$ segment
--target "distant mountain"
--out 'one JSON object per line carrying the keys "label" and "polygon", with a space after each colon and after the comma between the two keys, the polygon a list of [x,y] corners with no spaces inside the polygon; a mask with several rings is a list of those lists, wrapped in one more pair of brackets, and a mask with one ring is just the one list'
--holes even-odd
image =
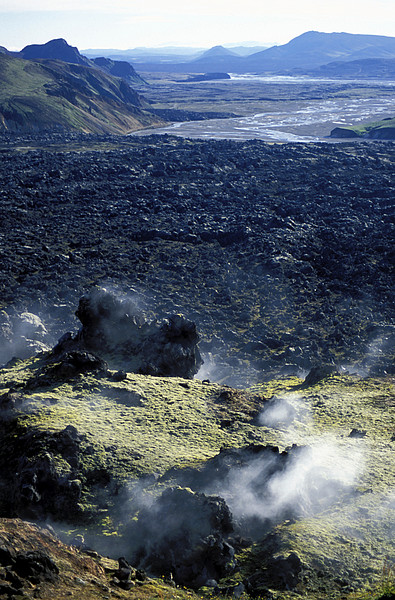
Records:
{"label": "distant mountain", "polygon": [[[230,50],[219,45],[211,48],[205,52],[198,58],[193,61],[194,68],[192,72],[214,72],[227,72],[229,65],[244,59],[238,56]],[[186,64],[191,65],[191,62]]]}
{"label": "distant mountain", "polygon": [[313,68],[334,61],[349,61],[368,58],[395,58],[395,38],[382,36],[341,33],[323,33],[311,31],[298,36],[283,46],[275,46],[246,58],[245,63],[251,70],[274,71],[296,68]]}
{"label": "distant mountain", "polygon": [[232,55],[222,51],[205,53],[197,59],[180,63],[175,61],[164,64],[156,62],[154,58],[149,62],[139,64],[139,70],[144,71],[159,71],[191,73],[217,72],[240,73],[289,74],[311,71],[331,62],[344,62],[369,59],[395,59],[395,37],[342,33],[325,33],[310,31],[295,38],[286,44],[272,47],[245,57]]}
{"label": "distant mountain", "polygon": [[218,57],[232,57],[236,55],[234,52],[229,49],[226,48],[221,45],[216,45],[203,53],[197,60],[201,61],[207,59],[207,58]]}
{"label": "distant mountain", "polygon": [[195,57],[206,51],[206,48],[196,47],[166,46],[161,47],[138,47],[126,50],[112,49],[85,49],[80,51],[89,58],[103,56],[110,58],[119,57],[133,57],[137,59],[143,57],[166,57],[164,56],[171,57],[178,56],[191,59],[191,57]]}
{"label": "distant mountain", "polygon": [[117,61],[107,58],[103,57],[93,58],[94,65],[99,68],[116,77],[120,77],[126,81],[131,84],[136,83],[141,84],[146,83],[138,74],[130,63],[126,61]]}
{"label": "distant mountain", "polygon": [[0,106],[0,130],[11,131],[74,130],[90,133],[108,133],[123,134],[156,124],[161,124],[160,119],[145,111],[147,104],[123,79],[116,78],[91,65],[68,63],[58,60],[28,60],[0,53],[0,79],[1,83]]}
{"label": "distant mountain", "polygon": [[245,46],[241,45],[239,46],[229,46],[229,49],[236,55],[243,56],[245,57],[264,50],[270,47],[270,45],[260,46]]}
{"label": "distant mountain", "polygon": [[43,59],[60,60],[69,63],[74,64],[89,65],[89,59],[81,55],[76,47],[70,46],[65,40],[60,38],[61,39],[55,39],[41,45],[37,44],[27,46],[20,51],[19,56],[22,58],[29,60]]}
{"label": "distant mountain", "polygon": [[316,69],[312,74],[317,76],[332,77],[355,78],[370,78],[395,79],[395,58],[389,59],[379,59],[372,58],[350,61],[339,61],[331,62]]}
{"label": "distant mountain", "polygon": [[103,56],[107,58],[119,60],[127,60],[133,63],[149,62],[170,63],[186,62],[197,59],[210,54],[225,55],[221,50],[217,53],[217,49],[229,50],[231,54],[227,56],[247,56],[265,49],[271,46],[249,45],[225,45],[207,49],[196,47],[185,47],[169,46],[156,48],[140,47],[128,50],[106,49],[88,49],[80,51],[85,55],[91,59]]}
{"label": "distant mountain", "polygon": [[204,48],[171,47],[151,48],[140,47],[128,50],[118,50],[114,49],[94,50],[90,49],[82,51],[90,58],[100,57],[104,56],[113,60],[126,60],[134,64],[154,62],[157,63],[170,63],[187,62],[199,57],[205,50]]}

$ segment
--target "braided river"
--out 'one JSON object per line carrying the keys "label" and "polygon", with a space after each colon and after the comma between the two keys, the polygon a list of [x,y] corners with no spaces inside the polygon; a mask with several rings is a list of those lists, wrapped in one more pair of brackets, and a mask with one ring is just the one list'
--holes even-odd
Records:
{"label": "braided river", "polygon": [[[324,99],[316,98],[275,102],[264,102],[264,111],[253,114],[240,116],[233,118],[180,122],[164,127],[136,132],[132,135],[167,134],[190,138],[209,139],[230,139],[237,140],[258,139],[276,142],[306,142],[339,141],[329,137],[331,130],[337,127],[352,126],[395,116],[395,81],[357,80],[346,80],[347,84],[354,83],[362,89],[366,88],[366,93],[358,97],[346,95]],[[232,85],[233,81],[237,82],[248,81],[277,84],[291,84],[302,86],[312,80],[304,78],[278,77],[266,78],[243,76],[233,76],[227,85]],[[375,93],[370,95],[368,91],[370,86],[381,88],[385,93]],[[314,82],[321,82],[339,85],[339,80],[315,80]]]}

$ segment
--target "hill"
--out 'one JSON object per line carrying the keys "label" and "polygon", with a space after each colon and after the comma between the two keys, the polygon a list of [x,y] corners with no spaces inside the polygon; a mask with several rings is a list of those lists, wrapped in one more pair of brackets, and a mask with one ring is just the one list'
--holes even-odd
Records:
{"label": "hill", "polygon": [[0,125],[3,130],[33,131],[61,129],[94,132],[126,133],[157,123],[158,119],[143,110],[147,103],[124,82],[88,65],[46,60],[41,61],[26,60],[0,53],[0,74],[2,83],[0,89]]}
{"label": "hill", "polygon": [[235,56],[235,53],[231,50],[224,47],[220,45],[218,45],[211,48],[206,51],[197,59],[196,60],[200,61],[212,57],[224,57]]}
{"label": "hill", "polygon": [[330,136],[333,138],[362,138],[380,140],[395,140],[395,118],[387,118],[380,121],[366,124],[354,127],[338,127],[332,130]]}

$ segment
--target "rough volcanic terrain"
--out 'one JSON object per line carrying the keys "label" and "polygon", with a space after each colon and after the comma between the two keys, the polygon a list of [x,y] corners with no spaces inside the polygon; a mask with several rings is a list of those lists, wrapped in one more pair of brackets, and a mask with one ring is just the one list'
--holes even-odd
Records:
{"label": "rough volcanic terrain", "polygon": [[7,598],[133,598],[140,600],[227,597],[272,600],[389,600],[394,594],[394,404],[393,251],[394,145],[386,142],[270,145],[262,142],[190,141],[161,135],[143,138],[50,134],[43,136],[0,136],[0,254],[0,477],[0,596]]}
{"label": "rough volcanic terrain", "polygon": [[150,579],[141,571],[131,568],[125,560],[119,562],[100,556],[95,552],[75,544],[70,546],[62,543],[57,537],[52,526],[40,527],[35,524],[16,519],[0,519],[0,596],[4,598],[26,599],[39,598],[46,600],[60,599],[73,597],[82,600],[105,600],[110,598],[120,598],[134,600],[157,598],[182,600],[196,596],[181,590],[176,590],[171,585],[159,580]]}
{"label": "rough volcanic terrain", "polygon": [[242,386],[280,373],[297,373],[323,362],[364,372],[393,372],[391,352],[393,305],[393,251],[394,145],[389,143],[269,145],[255,140],[243,143],[181,140],[169,137],[128,138],[54,134],[46,137],[2,136],[0,143],[1,243],[2,263],[0,286],[3,364],[15,354],[26,356],[26,346],[52,345],[62,334],[79,326],[72,316],[81,295],[97,286],[131,295],[150,318],[181,313],[196,323],[201,337],[200,350],[206,362],[200,375]]}

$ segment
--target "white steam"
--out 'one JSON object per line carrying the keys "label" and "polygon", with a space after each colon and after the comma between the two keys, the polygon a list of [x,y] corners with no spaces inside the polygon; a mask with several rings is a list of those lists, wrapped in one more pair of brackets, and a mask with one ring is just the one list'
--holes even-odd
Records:
{"label": "white steam", "polygon": [[328,507],[342,494],[351,492],[362,471],[364,463],[364,452],[353,445],[342,447],[333,440],[323,438],[312,442],[310,447],[293,448],[285,461],[275,454],[269,458],[265,455],[255,457],[245,466],[233,469],[219,485],[214,484],[206,492],[220,495],[225,499],[237,520],[256,519],[260,521],[274,521],[292,516],[297,517],[313,515]]}
{"label": "white steam", "polygon": [[24,359],[43,351],[48,351],[54,340],[48,331],[42,319],[34,313],[25,311],[10,317],[6,311],[0,311],[0,365],[4,364],[14,357]]}
{"label": "white steam", "polygon": [[311,409],[301,396],[296,394],[288,394],[288,395],[273,399],[266,403],[262,411],[258,417],[258,423],[263,426],[280,429],[287,428],[296,420],[302,421],[305,423],[311,420]]}

